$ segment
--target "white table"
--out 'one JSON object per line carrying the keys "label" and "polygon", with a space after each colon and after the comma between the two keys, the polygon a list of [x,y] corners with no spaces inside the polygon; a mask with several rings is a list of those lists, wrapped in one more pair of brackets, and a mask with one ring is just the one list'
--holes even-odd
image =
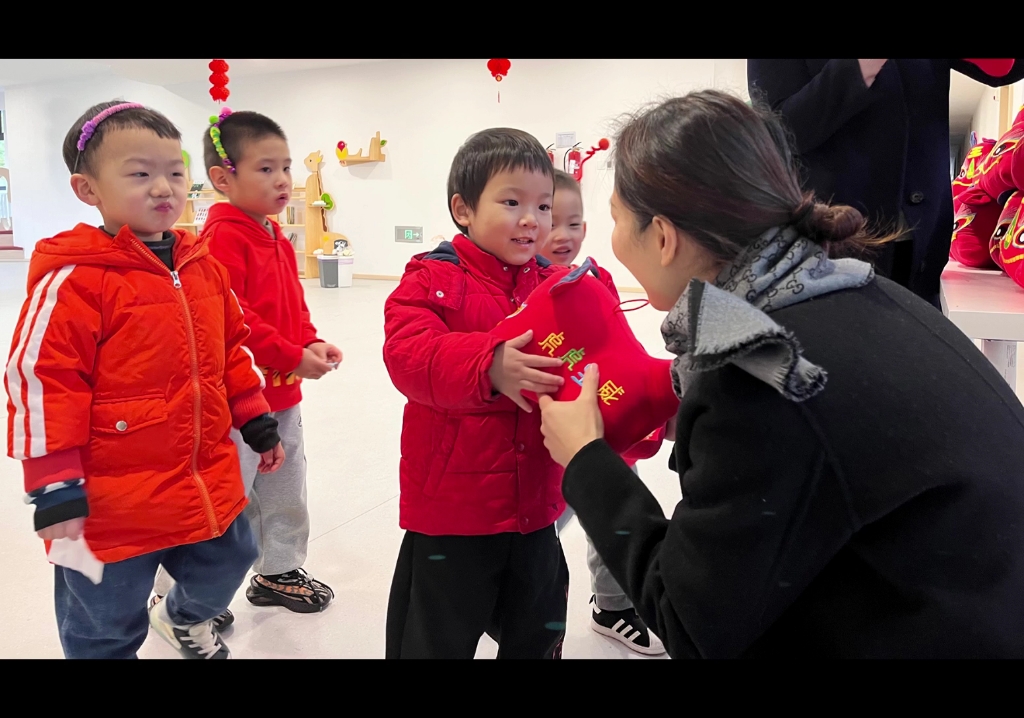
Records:
{"label": "white table", "polygon": [[984,354],[999,371],[1012,388],[1016,391],[1016,359],[1018,342],[1024,342],[1024,290],[1001,271],[971,269],[951,260],[944,271],[941,280],[940,296],[943,313],[970,338],[981,341]]}

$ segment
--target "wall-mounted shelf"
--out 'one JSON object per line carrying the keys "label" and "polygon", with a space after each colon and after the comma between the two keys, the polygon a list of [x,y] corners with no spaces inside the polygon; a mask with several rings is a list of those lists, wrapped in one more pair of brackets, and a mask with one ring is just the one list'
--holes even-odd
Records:
{"label": "wall-mounted shelf", "polygon": [[340,151],[336,153],[342,166],[362,164],[377,162],[384,162],[387,158],[380,149],[387,141],[381,142],[379,130],[370,142],[370,146],[368,150],[368,156],[362,156],[362,149],[355,155],[344,154]]}
{"label": "wall-mounted shelf", "polygon": [[343,166],[385,161],[382,159],[376,159],[369,157],[363,157],[356,155],[358,156],[349,156],[341,163]]}

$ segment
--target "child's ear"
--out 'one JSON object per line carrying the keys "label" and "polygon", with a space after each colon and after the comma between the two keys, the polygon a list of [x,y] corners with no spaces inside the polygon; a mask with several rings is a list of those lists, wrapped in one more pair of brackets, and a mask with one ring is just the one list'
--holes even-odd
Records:
{"label": "child's ear", "polygon": [[91,206],[98,206],[100,199],[95,193],[91,179],[87,176],[83,174],[73,174],[70,179],[71,187],[76,196],[83,202]]}
{"label": "child's ear", "polygon": [[226,195],[230,187],[228,174],[230,173],[223,167],[219,166],[214,166],[209,169],[207,174],[214,189]]}
{"label": "child's ear", "polygon": [[587,228],[587,224],[585,220],[582,223],[582,238],[585,239],[586,235]]}
{"label": "child's ear", "polygon": [[451,212],[457,223],[462,226],[469,227],[470,222],[472,221],[473,213],[461,196],[457,193],[452,196],[451,203]]}

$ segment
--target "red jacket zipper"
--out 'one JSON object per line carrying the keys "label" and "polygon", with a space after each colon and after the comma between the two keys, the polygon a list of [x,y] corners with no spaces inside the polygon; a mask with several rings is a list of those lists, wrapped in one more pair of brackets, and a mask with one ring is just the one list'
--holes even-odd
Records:
{"label": "red jacket zipper", "polygon": [[[198,471],[198,455],[201,438],[201,419],[202,415],[201,388],[199,380],[198,354],[193,323],[178,271],[170,270],[144,247],[139,241],[135,240],[141,253],[147,260],[163,269],[168,271],[181,302],[185,318],[189,344],[194,400],[194,442],[191,462],[193,477],[203,503],[204,510],[214,538],[221,535],[208,490]],[[191,257],[186,257],[179,266],[184,266]]]}

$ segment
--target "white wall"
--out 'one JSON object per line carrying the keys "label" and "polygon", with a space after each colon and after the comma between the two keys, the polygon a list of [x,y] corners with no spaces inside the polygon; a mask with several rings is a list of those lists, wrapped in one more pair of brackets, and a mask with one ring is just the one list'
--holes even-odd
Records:
{"label": "white wall", "polygon": [[998,88],[986,88],[979,101],[972,121],[971,128],[977,135],[979,142],[983,139],[990,139],[997,140],[999,136],[999,119]]}
{"label": "white wall", "polygon": [[1016,117],[1016,116],[1024,104],[1024,80],[1011,85],[1011,104],[1013,109],[1011,119]]}
{"label": "white wall", "polygon": [[10,87],[6,88],[4,100],[8,116],[7,131],[8,163],[16,193],[15,218],[19,243],[29,251],[37,241],[73,227],[78,222],[99,223],[99,212],[77,200],[70,187],[70,174],[62,158],[61,150],[66,133],[85,110],[96,103],[119,98],[145,104],[166,114],[183,133],[183,146],[193,159],[193,172],[198,164],[200,175],[195,181],[203,180],[200,134],[206,125],[209,110],[157,86],[118,78],[103,78]]}
{"label": "white wall", "polygon": [[[447,212],[446,185],[450,164],[459,146],[470,134],[489,127],[512,126],[531,132],[547,147],[558,131],[575,131],[584,150],[613,134],[615,119],[649,101],[713,86],[729,89],[746,99],[745,60],[514,60],[507,79],[497,84],[487,71],[484,60],[398,60],[380,63],[231,80],[229,107],[263,112],[280,123],[289,137],[298,185],[309,176],[301,162],[308,153],[319,149],[323,154],[322,179],[338,208],[328,214],[330,230],[348,235],[356,252],[356,273],[399,276],[410,256],[430,247],[430,238],[440,234],[449,239],[456,230]],[[602,168],[608,153],[600,153],[585,165],[582,185],[589,230],[584,250],[612,272],[622,287],[638,284],[614,258],[610,246],[611,221],[607,207],[612,188],[612,171]],[[344,139],[353,153],[361,149],[366,155],[369,141],[378,129],[386,142],[386,163],[341,167],[333,152],[338,141]],[[206,116],[215,110],[204,82],[168,88],[204,108]],[[424,245],[395,243],[394,225],[424,226]]]}

